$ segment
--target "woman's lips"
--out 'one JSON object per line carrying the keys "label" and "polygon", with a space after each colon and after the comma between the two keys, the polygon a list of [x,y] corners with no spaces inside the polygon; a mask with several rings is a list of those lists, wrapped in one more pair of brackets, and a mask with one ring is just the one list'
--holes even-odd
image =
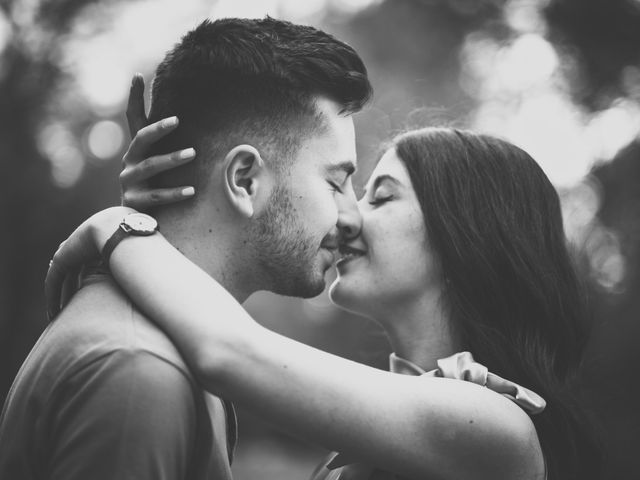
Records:
{"label": "woman's lips", "polygon": [[365,255],[366,253],[365,251],[346,245],[340,245],[339,249],[340,255],[337,265],[343,264]]}

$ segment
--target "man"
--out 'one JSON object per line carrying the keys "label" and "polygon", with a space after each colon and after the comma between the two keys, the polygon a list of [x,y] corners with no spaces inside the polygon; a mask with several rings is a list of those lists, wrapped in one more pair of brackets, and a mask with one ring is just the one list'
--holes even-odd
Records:
{"label": "man", "polygon": [[[176,129],[157,147],[158,161],[168,160],[164,153],[195,146],[196,160],[158,179],[168,188],[194,184],[197,194],[187,202],[157,207],[153,212],[165,236],[188,257],[225,286],[241,302],[258,289],[303,297],[315,296],[324,289],[324,274],[331,264],[340,239],[358,235],[360,223],[350,177],[355,167],[355,144],[352,117],[370,97],[371,90],[362,61],[350,47],[317,30],[267,18],[263,20],[228,19],[202,23],[169,52],[157,70],[153,86],[150,121],[176,115],[180,121],[164,127]],[[40,338],[15,380],[0,419],[0,479],[36,479],[229,479],[235,432],[232,405],[202,391],[170,340],[138,311],[106,275],[93,275]],[[129,155],[141,147],[133,142]]]}

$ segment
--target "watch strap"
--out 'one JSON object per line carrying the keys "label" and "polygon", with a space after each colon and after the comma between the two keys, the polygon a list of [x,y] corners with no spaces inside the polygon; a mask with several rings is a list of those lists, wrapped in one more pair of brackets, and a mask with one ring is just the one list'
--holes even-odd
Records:
{"label": "watch strap", "polygon": [[111,255],[117,245],[125,238],[129,236],[129,232],[123,228],[121,223],[116,230],[106,242],[102,250],[101,254],[104,265],[108,268]]}

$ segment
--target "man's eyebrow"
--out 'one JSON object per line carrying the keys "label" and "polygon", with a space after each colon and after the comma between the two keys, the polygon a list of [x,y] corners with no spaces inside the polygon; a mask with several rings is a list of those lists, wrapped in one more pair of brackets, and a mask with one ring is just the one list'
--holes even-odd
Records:
{"label": "man's eyebrow", "polygon": [[346,173],[347,177],[351,175],[355,172],[356,168],[355,164],[351,161],[345,161],[330,165],[327,169],[328,171],[333,172],[338,171],[342,171]]}
{"label": "man's eyebrow", "polygon": [[[388,174],[384,174],[375,178],[375,179],[372,186],[372,191],[375,191],[380,185],[382,183],[386,181],[389,181],[399,186],[400,182],[400,181],[394,177]],[[366,187],[363,192],[365,195],[367,191]]]}

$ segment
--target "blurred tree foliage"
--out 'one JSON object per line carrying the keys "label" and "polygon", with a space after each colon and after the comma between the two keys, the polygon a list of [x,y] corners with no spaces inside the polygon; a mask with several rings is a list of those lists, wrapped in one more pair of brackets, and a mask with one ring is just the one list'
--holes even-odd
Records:
{"label": "blurred tree foliage", "polygon": [[[82,181],[65,190],[52,184],[51,163],[38,146],[38,131],[47,119],[58,114],[65,102],[76,102],[71,129],[79,137],[96,118],[89,108],[67,91],[69,79],[61,60],[60,47],[85,9],[96,4],[116,4],[103,0],[2,0],[0,14],[11,29],[10,41],[0,53],[0,196],[0,219],[3,231],[0,244],[0,402],[26,354],[46,324],[42,288],[47,262],[58,243],[73,227],[95,210],[117,201],[116,163],[87,166]],[[504,16],[506,0],[385,0],[348,19],[329,12],[325,25],[359,49],[368,65],[376,90],[376,103],[363,115],[358,142],[359,152],[366,160],[375,157],[376,146],[393,131],[407,126],[440,123],[465,124],[464,119],[476,106],[476,100],[468,96],[457,81],[460,75],[460,49],[469,33],[477,30],[501,40],[515,35]],[[594,289],[594,331],[583,374],[587,399],[600,419],[609,454],[608,479],[640,477],[640,459],[633,450],[640,433],[640,393],[633,379],[637,376],[640,352],[636,345],[640,336],[640,194],[640,144],[636,140],[621,151],[614,160],[596,168],[593,173],[602,187],[601,221],[619,235],[626,264],[625,283],[618,294]],[[544,9],[549,39],[564,60],[578,67],[570,75],[571,95],[576,103],[593,112],[607,108],[616,98],[624,97],[640,103],[640,3],[634,0],[549,0]],[[338,322],[331,327],[340,339],[345,327]],[[319,342],[330,348],[330,333]],[[370,161],[358,175],[365,176],[371,167]]]}
{"label": "blurred tree foliage", "polygon": [[[640,264],[640,143],[636,140],[620,151],[612,161],[594,169],[593,174],[602,187],[602,203],[598,216],[604,224],[619,235],[626,266],[625,280],[620,294],[610,295],[594,292],[596,319],[583,373],[587,397],[601,422],[608,455],[606,477],[620,479],[640,476],[640,461],[633,446],[640,436],[640,389],[635,382],[628,380],[637,377],[640,354],[638,343],[640,339]],[[577,60],[577,74],[571,83],[573,97],[579,103],[592,110],[606,108],[615,98],[626,97],[640,103],[640,3],[629,0],[553,0],[545,10],[551,38]]]}
{"label": "blurred tree foliage", "polygon": [[640,101],[640,56],[638,50],[640,46],[640,7],[635,0],[552,0],[545,11],[547,21],[550,28],[549,37],[559,48],[575,58],[579,67],[577,74],[571,83],[573,96],[577,102],[593,109],[605,108],[614,98],[622,96],[634,96],[636,101]]}
{"label": "blurred tree foliage", "polygon": [[375,92],[373,107],[359,115],[365,118],[358,122],[358,150],[361,164],[358,175],[365,179],[373,165],[367,163],[377,156],[380,142],[389,139],[390,135],[409,128],[417,128],[431,124],[466,125],[466,118],[476,105],[476,101],[465,92],[458,81],[461,71],[459,52],[467,35],[473,31],[491,29],[497,37],[508,36],[508,30],[500,21],[503,1],[456,0],[452,1],[422,0],[388,0],[360,13],[345,23],[340,16],[330,17],[328,22],[339,37],[351,43],[362,56],[369,70]]}
{"label": "blurred tree foliage", "polygon": [[[51,181],[51,164],[38,147],[37,132],[49,116],[67,77],[62,67],[59,49],[78,16],[96,0],[55,0],[36,2],[3,0],[0,15],[11,31],[8,43],[0,54],[0,161],[0,220],[3,232],[0,236],[0,375],[0,398],[2,402],[17,369],[46,323],[42,287],[48,261],[60,241],[85,217],[93,211],[117,200],[117,190],[109,190],[96,171],[88,171],[84,181],[69,189],[58,189]],[[89,123],[88,112],[80,110],[76,124],[78,136],[82,131],[81,126]]]}

